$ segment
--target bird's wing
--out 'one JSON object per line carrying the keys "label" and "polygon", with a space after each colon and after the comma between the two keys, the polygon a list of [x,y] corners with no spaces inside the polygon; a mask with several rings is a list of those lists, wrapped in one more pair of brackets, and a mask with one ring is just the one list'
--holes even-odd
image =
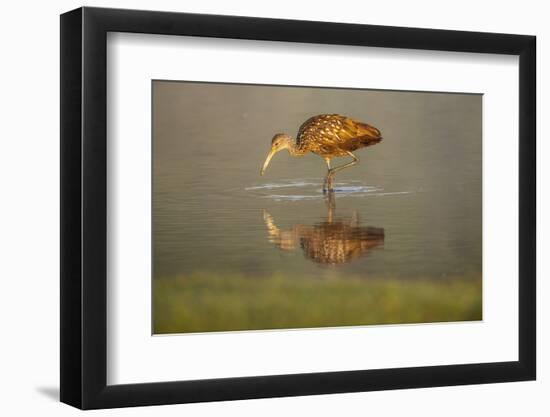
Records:
{"label": "bird's wing", "polygon": [[371,128],[368,124],[360,122],[355,121],[349,118],[343,118],[342,123],[342,127],[338,134],[340,138],[341,142],[348,142],[349,140],[358,139],[368,135],[372,135]]}
{"label": "bird's wing", "polygon": [[305,121],[300,127],[296,141],[299,146],[307,146],[310,141],[318,146],[332,149],[337,148],[352,151],[363,146],[367,146],[372,139],[372,131],[373,127],[365,123],[355,121],[347,117],[336,114],[324,114],[312,117]]}
{"label": "bird's wing", "polygon": [[380,132],[375,128],[365,123],[355,121],[349,118],[343,118],[341,128],[337,135],[338,137],[338,142],[340,147],[349,151],[353,151],[359,148],[372,145],[381,141]]}

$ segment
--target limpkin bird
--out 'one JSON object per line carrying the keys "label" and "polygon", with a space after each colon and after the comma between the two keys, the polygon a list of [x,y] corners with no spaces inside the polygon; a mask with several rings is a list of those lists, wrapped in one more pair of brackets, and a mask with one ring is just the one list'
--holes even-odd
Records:
{"label": "limpkin bird", "polygon": [[[275,153],[286,148],[291,156],[303,156],[308,152],[312,152],[320,156],[325,160],[328,170],[323,187],[323,191],[333,191],[333,179],[336,172],[357,164],[359,160],[352,152],[364,147],[370,146],[379,143],[382,139],[380,131],[373,126],[338,114],[322,114],[310,118],[300,125],[295,144],[289,135],[282,133],[275,134],[272,140],[271,147],[261,170],[261,175],[263,175]],[[352,161],[336,167],[331,167],[331,159],[335,157],[347,157],[351,157]]]}
{"label": "limpkin bird", "polygon": [[[350,262],[366,255],[375,248],[383,246],[385,235],[383,228],[360,225],[357,213],[355,211],[350,219],[337,219],[334,214],[335,208],[333,199],[328,205],[327,220],[312,225],[296,224],[289,230],[281,230],[275,223],[271,215],[264,209],[263,216],[268,233],[268,239],[283,251],[293,251],[299,246],[303,251],[305,257],[319,264],[333,266]],[[333,192],[328,195],[333,197]]]}

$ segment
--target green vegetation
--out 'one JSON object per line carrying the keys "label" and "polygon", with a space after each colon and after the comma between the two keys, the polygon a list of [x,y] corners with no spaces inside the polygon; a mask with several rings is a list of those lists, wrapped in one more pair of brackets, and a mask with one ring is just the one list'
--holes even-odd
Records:
{"label": "green vegetation", "polygon": [[175,333],[267,329],[322,327],[383,324],[481,320],[482,312],[481,277],[435,279],[400,279],[328,278],[310,279],[290,278],[276,275],[269,278],[251,278],[239,276],[221,276],[201,274],[171,279],[154,279],[154,333]]}

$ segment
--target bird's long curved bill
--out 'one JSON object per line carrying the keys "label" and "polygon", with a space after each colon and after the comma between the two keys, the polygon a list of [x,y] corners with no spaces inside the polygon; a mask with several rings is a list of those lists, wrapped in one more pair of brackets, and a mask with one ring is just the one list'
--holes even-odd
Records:
{"label": "bird's long curved bill", "polygon": [[271,150],[268,154],[263,165],[261,170],[260,175],[263,175],[265,172],[272,158],[276,152],[275,150]]}

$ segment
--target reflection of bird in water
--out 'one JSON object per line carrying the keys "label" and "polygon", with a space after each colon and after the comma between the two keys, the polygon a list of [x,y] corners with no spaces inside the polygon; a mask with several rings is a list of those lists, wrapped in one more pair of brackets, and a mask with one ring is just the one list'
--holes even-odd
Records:
{"label": "reflection of bird in water", "polygon": [[[352,152],[361,148],[379,143],[382,139],[380,131],[371,125],[353,120],[347,117],[335,114],[330,115],[325,114],[312,117],[300,126],[295,144],[289,135],[281,133],[276,134],[272,140],[271,148],[261,170],[261,175],[263,175],[273,155],[286,148],[291,156],[301,156],[310,151],[320,156],[325,160],[328,170],[324,183],[323,190],[333,191],[333,178],[336,172],[356,164],[359,160]],[[353,158],[351,162],[331,168],[330,162],[333,157],[344,157],[349,156]]]}
{"label": "reflection of bird in water", "polygon": [[357,212],[354,212],[352,218],[346,221],[334,218],[334,205],[333,194],[330,192],[329,196],[327,220],[313,225],[296,224],[289,230],[280,230],[276,225],[271,215],[264,210],[263,216],[268,232],[269,240],[282,250],[294,250],[299,243],[306,257],[320,264],[335,265],[349,262],[365,255],[374,248],[383,245],[385,235],[383,228],[359,226]]}

